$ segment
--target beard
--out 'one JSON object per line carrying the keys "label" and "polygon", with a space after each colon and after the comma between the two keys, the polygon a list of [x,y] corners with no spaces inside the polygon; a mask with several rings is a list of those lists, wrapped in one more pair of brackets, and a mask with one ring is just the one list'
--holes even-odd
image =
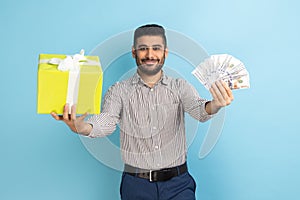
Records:
{"label": "beard", "polygon": [[[162,68],[164,64],[165,60],[165,55],[162,55],[164,56],[160,59],[151,59],[147,58],[143,59],[139,59],[139,58],[137,55],[136,58],[135,58],[138,69],[139,70],[143,73],[149,76],[152,76],[156,74],[161,71]],[[156,62],[156,64],[146,64],[147,61]]]}

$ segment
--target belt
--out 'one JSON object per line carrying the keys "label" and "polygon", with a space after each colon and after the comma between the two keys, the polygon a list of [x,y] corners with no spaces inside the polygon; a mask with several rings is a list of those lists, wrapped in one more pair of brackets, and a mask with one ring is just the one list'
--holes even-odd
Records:
{"label": "belt", "polygon": [[124,171],[124,173],[141,178],[143,178],[149,180],[150,182],[165,181],[166,181],[172,178],[180,175],[186,172],[187,172],[187,167],[186,163],[182,164],[182,165],[170,168],[166,168],[158,170],[147,170],[138,168],[125,164]]}

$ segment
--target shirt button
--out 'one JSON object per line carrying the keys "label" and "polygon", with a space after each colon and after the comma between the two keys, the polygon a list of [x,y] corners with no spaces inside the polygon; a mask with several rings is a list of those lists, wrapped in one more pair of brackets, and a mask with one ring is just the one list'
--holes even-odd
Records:
{"label": "shirt button", "polygon": [[155,147],[155,149],[158,149],[159,148],[157,144]]}
{"label": "shirt button", "polygon": [[154,127],[153,126],[153,130],[156,130],[158,128]]}
{"label": "shirt button", "polygon": [[151,88],[150,91],[153,91],[155,89]]}

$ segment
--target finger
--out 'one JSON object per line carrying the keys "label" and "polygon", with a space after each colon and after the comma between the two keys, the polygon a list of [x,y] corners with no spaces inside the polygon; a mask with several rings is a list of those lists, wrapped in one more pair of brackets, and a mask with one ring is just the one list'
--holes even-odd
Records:
{"label": "finger", "polygon": [[232,91],[231,90],[223,80],[219,81],[217,83],[218,88],[220,91],[222,95],[223,100],[222,100],[224,104],[225,105],[229,105],[233,99]]}
{"label": "finger", "polygon": [[214,99],[218,101],[218,97],[216,93],[213,88],[213,86],[212,86],[209,91],[210,91],[211,94],[213,98]]}
{"label": "finger", "polygon": [[215,98],[214,99],[218,101],[222,104],[224,103],[224,98],[219,88],[219,86],[217,86],[218,82],[214,82],[216,83],[212,84],[212,88],[215,94]]}
{"label": "finger", "polygon": [[232,91],[226,82],[222,80],[222,85],[223,85],[225,89],[227,94],[232,102],[233,98],[234,99]]}
{"label": "finger", "polygon": [[62,117],[58,115],[54,112],[52,112],[50,113],[52,117],[56,120],[62,120]]}
{"label": "finger", "polygon": [[230,89],[229,84],[230,83],[228,83],[223,80],[221,80],[222,85],[223,85],[226,90],[229,89]]}
{"label": "finger", "polygon": [[226,90],[222,82],[220,81],[216,81],[216,85],[219,91],[222,96],[223,101],[224,100],[227,99],[228,95]]}
{"label": "finger", "polygon": [[234,99],[232,91],[226,82],[222,80],[222,82],[221,82],[226,92],[226,96],[223,97],[227,97],[225,99],[227,105],[231,104],[231,103],[233,100]]}
{"label": "finger", "polygon": [[71,118],[72,120],[76,120],[76,105],[74,105],[76,104],[72,105],[71,110]]}
{"label": "finger", "polygon": [[63,117],[64,120],[69,120],[69,104],[65,104],[64,108]]}
{"label": "finger", "polygon": [[224,102],[223,101],[223,106],[225,106],[230,105],[233,98],[232,92],[231,91],[227,84],[223,81],[221,81],[219,82],[220,86],[219,84],[219,89],[220,89],[223,96]]}

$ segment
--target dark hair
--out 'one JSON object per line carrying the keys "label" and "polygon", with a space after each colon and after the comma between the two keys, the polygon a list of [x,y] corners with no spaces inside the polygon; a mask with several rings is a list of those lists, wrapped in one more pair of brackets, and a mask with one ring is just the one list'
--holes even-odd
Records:
{"label": "dark hair", "polygon": [[167,46],[167,42],[165,33],[165,29],[161,26],[156,24],[146,24],[148,25],[144,25],[137,28],[134,33],[134,47],[136,44],[137,38],[141,37],[142,36],[161,36],[163,40],[165,47]]}

